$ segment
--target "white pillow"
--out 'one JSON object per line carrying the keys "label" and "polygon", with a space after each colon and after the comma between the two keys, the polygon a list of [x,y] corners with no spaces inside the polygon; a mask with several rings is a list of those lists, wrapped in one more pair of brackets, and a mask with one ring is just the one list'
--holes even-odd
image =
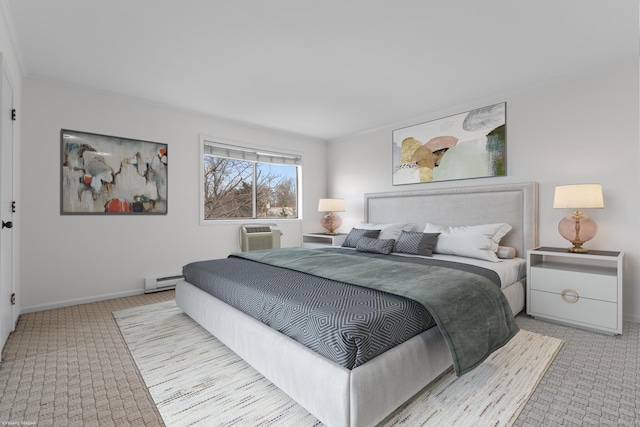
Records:
{"label": "white pillow", "polygon": [[499,246],[497,251],[496,252],[497,257],[501,259],[512,259],[516,257],[517,252],[515,248],[511,247],[503,246]]}
{"label": "white pillow", "polygon": [[424,233],[441,233],[433,252],[438,253],[455,255],[468,257],[495,262],[501,262],[496,254],[500,241],[512,228],[509,224],[504,223],[488,224],[468,226],[445,226],[427,223]]}
{"label": "white pillow", "polygon": [[396,240],[399,236],[403,230],[406,231],[411,231],[414,225],[410,223],[399,223],[377,224],[360,222],[355,228],[361,229],[372,230],[377,229],[381,230],[378,239],[392,239]]}

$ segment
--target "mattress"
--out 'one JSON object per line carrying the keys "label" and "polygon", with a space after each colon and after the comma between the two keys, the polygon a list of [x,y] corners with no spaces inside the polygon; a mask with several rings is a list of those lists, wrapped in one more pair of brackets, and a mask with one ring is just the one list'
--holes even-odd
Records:
{"label": "mattress", "polygon": [[[183,270],[186,280],[210,294],[344,367],[352,369],[417,335],[435,325],[433,318],[424,306],[410,299],[376,290],[302,273],[284,268],[261,264],[246,260],[231,257],[223,260],[202,261],[189,264]],[[448,265],[454,268],[468,270],[486,277],[502,288],[502,275],[474,264],[420,257],[391,257],[401,262],[431,265]],[[342,252],[352,255],[390,258],[390,256],[356,252],[346,249],[332,249],[331,252]]]}
{"label": "mattress", "polygon": [[[433,254],[433,259],[446,262],[467,264],[476,266],[484,269],[491,270],[498,278],[502,291],[514,283],[524,279],[527,272],[527,264],[525,259],[519,258],[504,259],[499,262],[493,262],[477,259],[452,255],[437,254]],[[394,253],[395,256],[413,257],[424,258],[416,255]],[[355,252],[355,249],[348,249],[351,250]]]}

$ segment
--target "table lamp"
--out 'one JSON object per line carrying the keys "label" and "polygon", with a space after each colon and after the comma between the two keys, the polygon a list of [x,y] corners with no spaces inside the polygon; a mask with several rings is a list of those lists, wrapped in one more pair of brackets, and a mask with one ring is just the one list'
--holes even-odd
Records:
{"label": "table lamp", "polygon": [[341,226],[342,220],[340,217],[333,214],[335,212],[345,212],[345,204],[343,199],[319,199],[318,210],[320,212],[328,212],[328,214],[324,216],[321,221],[321,225],[327,230],[326,234],[332,235],[336,234],[335,230]]}
{"label": "table lamp", "polygon": [[580,209],[585,209],[604,208],[602,189],[601,184],[576,184],[570,185],[555,186],[554,208],[569,209],[575,209],[573,213],[563,218],[558,225],[558,231],[562,236],[574,245],[568,248],[568,252],[585,253],[589,251],[581,246],[593,238],[597,231],[597,225],[589,216],[581,212]]}

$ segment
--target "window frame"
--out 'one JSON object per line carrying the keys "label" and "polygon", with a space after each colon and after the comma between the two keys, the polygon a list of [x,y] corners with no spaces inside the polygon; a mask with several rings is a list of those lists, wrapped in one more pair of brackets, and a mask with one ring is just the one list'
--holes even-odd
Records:
{"label": "window frame", "polygon": [[[302,209],[303,203],[302,184],[303,156],[301,152],[288,149],[281,149],[254,144],[238,142],[221,138],[204,135],[200,135],[199,180],[200,225],[231,224],[240,224],[250,222],[259,222],[289,221],[302,221]],[[296,218],[281,217],[257,217],[256,194],[257,188],[253,184],[253,217],[237,218],[224,218],[206,219],[204,209],[205,202],[204,165],[205,145],[222,146],[226,146],[233,150],[242,151],[252,154],[267,156],[270,154],[283,157],[299,158],[299,161],[294,165],[300,168],[297,174],[297,212],[298,214]],[[249,160],[254,162],[254,175],[255,177],[256,162],[261,163],[271,163],[254,159]]]}

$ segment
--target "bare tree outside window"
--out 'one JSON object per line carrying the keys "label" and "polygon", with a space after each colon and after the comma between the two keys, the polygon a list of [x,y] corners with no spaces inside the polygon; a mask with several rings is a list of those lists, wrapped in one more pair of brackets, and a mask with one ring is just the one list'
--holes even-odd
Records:
{"label": "bare tree outside window", "polygon": [[249,161],[208,155],[204,155],[204,219],[261,218],[298,218],[298,166]]}

